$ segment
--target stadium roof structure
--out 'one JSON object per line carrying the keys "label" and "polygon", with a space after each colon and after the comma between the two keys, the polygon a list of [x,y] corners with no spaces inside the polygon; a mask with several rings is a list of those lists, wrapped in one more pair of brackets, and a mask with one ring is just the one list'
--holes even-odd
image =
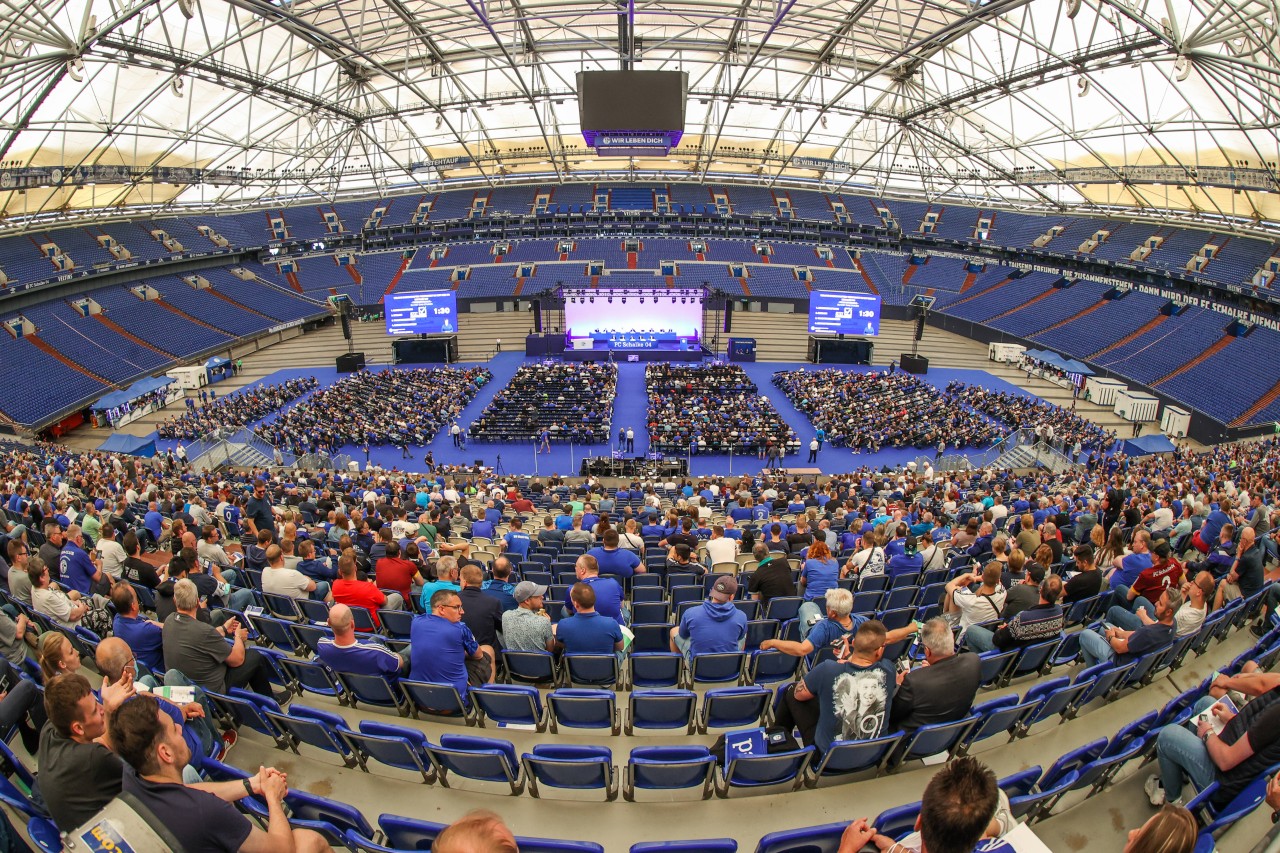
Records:
{"label": "stadium roof structure", "polygon": [[[746,182],[1009,208],[1186,217],[1265,228],[1279,220],[1280,41],[1275,0],[431,0],[0,0],[0,209],[10,224],[70,217],[262,207],[448,187],[595,180]],[[573,83],[577,70],[623,68],[688,71],[690,91],[684,139],[668,158],[599,158],[582,142]]]}

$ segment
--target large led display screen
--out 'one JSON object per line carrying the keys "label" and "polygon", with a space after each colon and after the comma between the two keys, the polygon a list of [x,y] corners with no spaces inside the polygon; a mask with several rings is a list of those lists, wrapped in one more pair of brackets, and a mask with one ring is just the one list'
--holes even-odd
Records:
{"label": "large led display screen", "polygon": [[808,328],[810,334],[846,334],[870,336],[879,335],[881,300],[879,295],[841,291],[814,291],[810,294]]}
{"label": "large led display screen", "polygon": [[703,313],[702,291],[686,291],[674,290],[654,296],[651,290],[640,296],[634,292],[601,290],[591,296],[566,296],[564,310],[565,322],[569,337],[587,337],[600,332],[646,332],[669,331],[682,338],[701,338]]}
{"label": "large led display screen", "polygon": [[419,291],[415,292],[398,292],[385,295],[384,308],[387,334],[392,335],[431,334],[449,334],[457,332],[457,314],[456,295],[454,291]]}

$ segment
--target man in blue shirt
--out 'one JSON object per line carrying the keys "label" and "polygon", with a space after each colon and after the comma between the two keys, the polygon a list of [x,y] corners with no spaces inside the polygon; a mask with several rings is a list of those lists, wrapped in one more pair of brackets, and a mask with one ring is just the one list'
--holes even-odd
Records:
{"label": "man in blue shirt", "polygon": [[401,672],[408,668],[408,650],[402,655],[390,650],[376,639],[357,640],[352,610],[348,605],[337,603],[330,609],[327,622],[334,634],[333,638],[325,637],[320,639],[317,645],[317,657],[334,672],[341,672],[365,675],[381,675],[390,679],[398,678]]}
{"label": "man in blue shirt", "polygon": [[157,503],[153,501],[148,504],[148,509],[144,516],[143,524],[157,547],[161,547],[167,540],[166,532],[170,524],[159,511]]}
{"label": "man in blue shirt", "polygon": [[571,588],[570,597],[575,610],[574,615],[561,620],[554,626],[558,646],[567,654],[598,654],[621,653],[625,644],[618,622],[595,611],[596,597],[592,586],[580,581]]}
{"label": "man in blue shirt", "polygon": [[512,518],[510,531],[504,537],[506,552],[518,555],[521,561],[525,560],[529,552],[531,540],[529,535],[522,530],[523,523],[520,517]]}
{"label": "man in blue shirt", "polygon": [[493,680],[494,649],[478,644],[469,628],[461,621],[463,609],[459,594],[454,590],[440,589],[430,598],[430,612],[415,617],[411,627],[411,659],[410,676],[413,680],[452,684],[457,690],[464,703],[469,705],[468,691],[470,686],[480,686]]}
{"label": "man in blue shirt", "polygon": [[[630,612],[623,603],[624,594],[621,583],[613,577],[600,577],[597,560],[588,553],[579,556],[575,562],[575,571],[578,581],[591,587],[595,598],[593,606],[596,612],[613,619],[620,625],[629,621]],[[572,599],[564,606],[564,616],[571,616],[575,610]]]}
{"label": "man in blue shirt", "polygon": [[555,526],[558,530],[565,531],[572,529],[573,525],[573,508],[569,503],[562,506],[564,512],[555,518]]}
{"label": "man in blue shirt", "polygon": [[632,551],[620,549],[618,532],[612,528],[606,531],[602,539],[603,545],[592,548],[586,553],[597,561],[599,574],[627,578],[646,571],[638,556]]}
{"label": "man in blue shirt", "polygon": [[298,542],[297,551],[300,560],[296,567],[297,571],[318,582],[322,581],[331,583],[337,579],[338,573],[328,561],[316,558],[314,542],[308,539],[304,539]]}
{"label": "man in blue shirt", "polygon": [[166,670],[163,657],[162,626],[159,622],[141,617],[136,592],[128,583],[118,583],[112,590],[111,599],[117,613],[113,621],[112,633],[125,642],[138,660],[154,673],[161,677]]}
{"label": "man in blue shirt", "polygon": [[504,557],[499,557],[494,560],[491,570],[493,577],[483,582],[481,586],[482,592],[497,599],[501,603],[503,613],[517,609],[518,605],[514,597],[514,592],[516,584],[512,579],[512,567],[510,561]]}
{"label": "man in blue shirt", "polygon": [[101,569],[101,557],[95,561],[91,559],[84,549],[84,539],[82,529],[77,525],[72,525],[67,530],[66,541],[59,555],[59,568],[62,585],[68,589],[74,589],[84,597],[93,593],[108,594],[114,579]]}
{"label": "man in blue shirt", "polygon": [[1134,533],[1131,545],[1132,553],[1116,557],[1113,562],[1114,569],[1111,573],[1109,583],[1111,589],[1115,590],[1121,586],[1130,587],[1141,573],[1153,565],[1150,551],[1151,535],[1146,529],[1138,529]]}
{"label": "man in blue shirt", "polygon": [[747,627],[746,614],[731,604],[738,591],[738,584],[731,575],[723,575],[716,579],[707,598],[700,606],[687,609],[680,620],[680,624],[671,630],[671,650],[683,654],[690,659],[695,655],[739,651],[744,647]]}

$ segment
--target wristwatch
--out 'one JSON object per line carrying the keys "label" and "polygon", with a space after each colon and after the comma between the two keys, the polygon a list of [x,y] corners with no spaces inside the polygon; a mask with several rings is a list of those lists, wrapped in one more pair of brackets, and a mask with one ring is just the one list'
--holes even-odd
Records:
{"label": "wristwatch", "polygon": [[252,787],[250,778],[244,778],[242,781],[247,794],[252,797],[254,794]]}

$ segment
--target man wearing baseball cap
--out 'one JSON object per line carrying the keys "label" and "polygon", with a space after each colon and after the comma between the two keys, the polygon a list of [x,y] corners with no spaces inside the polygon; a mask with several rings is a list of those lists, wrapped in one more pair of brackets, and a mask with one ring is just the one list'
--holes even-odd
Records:
{"label": "man wearing baseball cap", "polygon": [[699,654],[706,654],[739,651],[744,647],[747,627],[747,615],[732,604],[738,590],[738,584],[731,575],[722,575],[715,580],[706,600],[699,606],[687,609],[681,618],[680,624],[671,630],[671,649],[690,658]]}
{"label": "man wearing baseball cap", "polygon": [[544,608],[544,598],[549,588],[529,581],[523,581],[515,586],[512,594],[517,604],[517,609],[502,613],[502,624],[504,647],[514,651],[554,651],[556,642],[549,615]]}

